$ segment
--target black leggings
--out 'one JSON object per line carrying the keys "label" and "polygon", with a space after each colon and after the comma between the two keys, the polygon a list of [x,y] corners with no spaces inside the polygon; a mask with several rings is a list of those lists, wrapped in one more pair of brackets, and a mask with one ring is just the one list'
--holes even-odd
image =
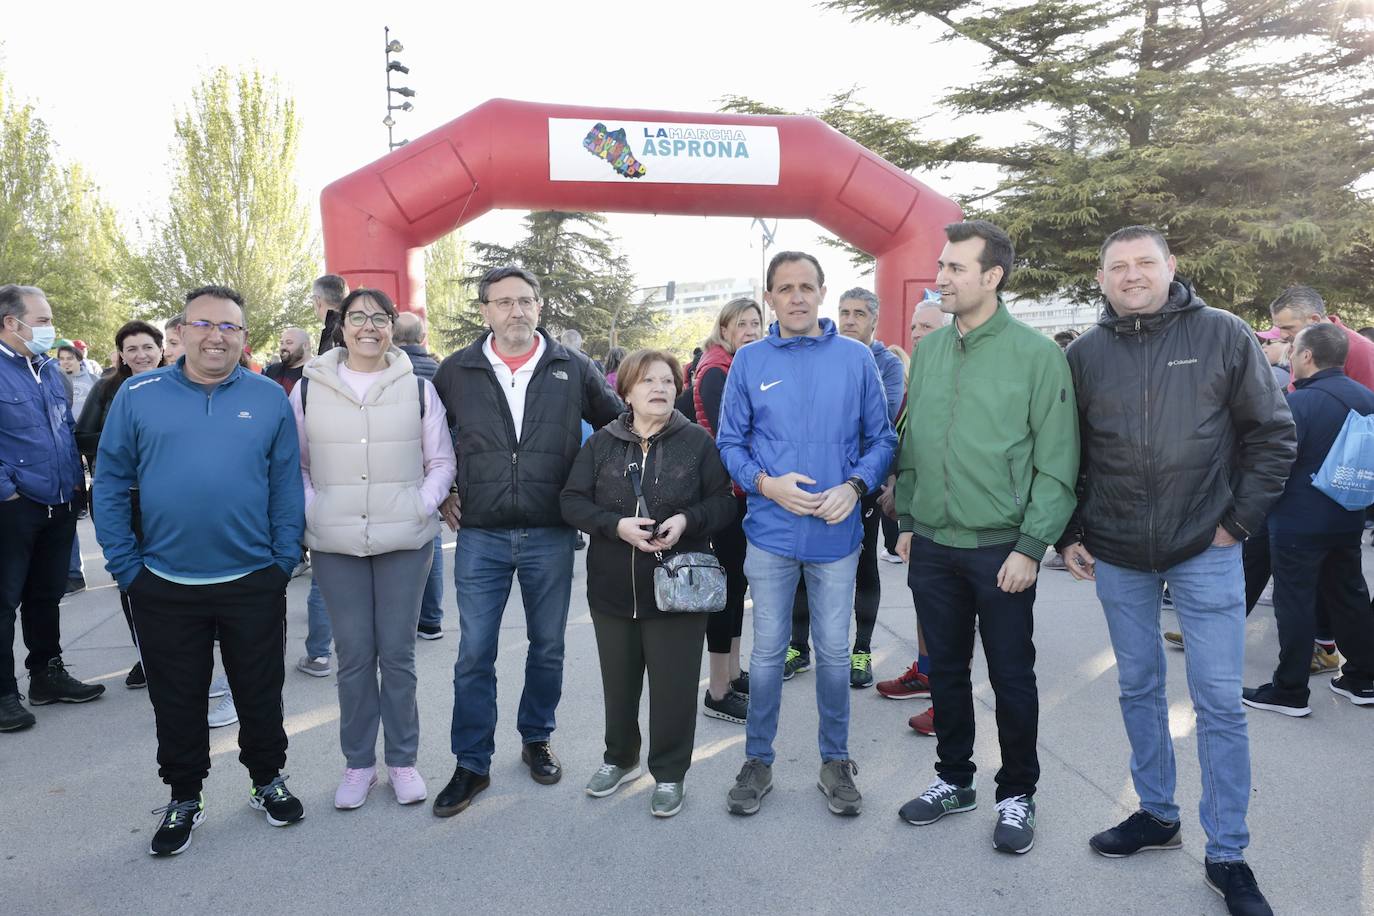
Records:
{"label": "black leggings", "polygon": [[[872,635],[875,627],[881,596],[877,554],[880,512],[875,495],[862,499],[857,510],[862,513],[862,545],[856,573],[854,607],[856,626],[854,653],[870,652]],[[809,609],[804,577],[800,577],[794,601],[791,645],[809,657]]]}
{"label": "black leggings", "polygon": [[722,654],[730,652],[733,639],[741,637],[745,591],[749,583],[743,571],[747,544],[742,524],[746,511],[746,499],[738,498],[737,515],[731,524],[712,537],[715,554],[725,571],[727,592],[725,609],[707,616],[706,637],[708,652]]}

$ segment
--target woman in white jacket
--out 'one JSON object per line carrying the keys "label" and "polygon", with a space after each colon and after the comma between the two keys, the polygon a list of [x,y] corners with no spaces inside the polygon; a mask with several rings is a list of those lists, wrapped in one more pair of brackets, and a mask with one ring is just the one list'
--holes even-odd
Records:
{"label": "woman in white jacket", "polygon": [[456,460],[443,406],[431,384],[415,375],[408,356],[392,345],[392,325],[398,313],[387,295],[375,289],[358,288],[342,302],[338,327],[342,345],[313,359],[289,397],[296,416],[306,499],[306,539],[333,629],[337,657],[341,744],[346,767],[334,800],[337,809],[361,808],[377,780],[375,748],[379,724],[384,732],[384,758],[398,803],[413,804],[426,799],[426,786],[415,767],[419,736],[414,648],[422,595],[433,555],[432,541],[439,529],[438,509],[456,475]]}

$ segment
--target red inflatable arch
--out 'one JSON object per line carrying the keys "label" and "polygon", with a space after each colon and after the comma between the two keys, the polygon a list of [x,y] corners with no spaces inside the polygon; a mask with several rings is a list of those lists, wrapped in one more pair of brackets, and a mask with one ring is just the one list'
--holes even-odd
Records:
{"label": "red inflatable arch", "polygon": [[354,286],[371,286],[389,292],[403,309],[424,311],[423,247],[493,208],[807,218],[876,257],[876,291],[882,304],[878,337],[888,342],[907,341],[910,313],[933,281],[944,225],[961,217],[959,206],[813,117],[671,112],[550,105],[497,98],[325,187],[321,199],[326,265]]}

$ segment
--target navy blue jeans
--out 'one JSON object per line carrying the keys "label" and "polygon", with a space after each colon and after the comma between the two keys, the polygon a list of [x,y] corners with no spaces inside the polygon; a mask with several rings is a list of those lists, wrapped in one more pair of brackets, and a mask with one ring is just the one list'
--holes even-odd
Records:
{"label": "navy blue jeans", "polygon": [[433,559],[422,598],[419,621],[420,625],[440,626],[443,618],[442,602],[443,598],[443,540],[441,534],[433,540]]}
{"label": "navy blue jeans", "polygon": [[565,630],[572,582],[575,531],[566,527],[518,529],[460,528],[455,552],[454,577],[459,614],[460,640],[454,675],[454,704],[450,743],[458,765],[480,774],[488,773],[494,749],[497,717],[495,664],[502,620],[514,576],[518,576],[524,604],[528,644],[523,691],[516,722],[523,744],[549,740],[555,727],[555,712],[561,696]]}
{"label": "navy blue jeans", "polygon": [[936,772],[949,784],[971,786],[976,768],[972,760],[975,730],[970,668],[974,646],[976,621],[996,702],[996,716],[1002,764],[996,775],[997,799],[1034,794],[1040,772],[1036,745],[1038,729],[1038,690],[1034,671],[1033,612],[1035,585],[1014,595],[1002,591],[996,584],[998,572],[1012,550],[1012,544],[966,549],[946,547],[915,534],[911,543],[909,581],[931,663],[931,700],[938,712]]}

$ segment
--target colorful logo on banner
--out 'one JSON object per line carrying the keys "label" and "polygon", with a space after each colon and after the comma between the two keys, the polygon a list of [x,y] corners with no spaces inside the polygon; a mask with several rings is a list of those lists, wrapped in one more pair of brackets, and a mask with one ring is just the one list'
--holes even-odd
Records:
{"label": "colorful logo on banner", "polygon": [[[628,121],[614,122],[550,118],[549,122],[550,178],[556,181],[619,181],[627,179],[657,183],[750,184],[777,185],[779,166],[779,141],[776,127],[747,125],[715,125]],[[575,156],[571,155],[573,136],[582,149]]]}

